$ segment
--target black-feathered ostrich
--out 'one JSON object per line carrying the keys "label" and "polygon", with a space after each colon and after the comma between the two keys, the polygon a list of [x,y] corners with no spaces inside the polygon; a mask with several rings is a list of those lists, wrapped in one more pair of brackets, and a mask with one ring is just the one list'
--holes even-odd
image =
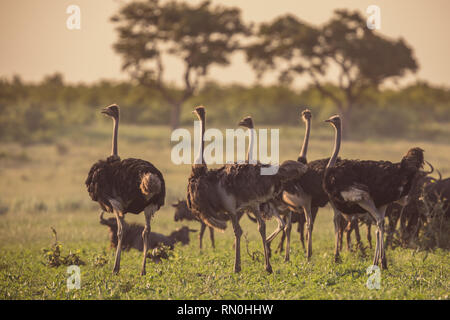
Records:
{"label": "black-feathered ostrich", "polygon": [[336,161],[339,152],[341,141],[341,120],[339,116],[333,116],[327,120],[335,129],[335,142],[333,154],[328,163],[324,174],[323,187],[329,198],[336,215],[353,215],[368,212],[376,222],[377,229],[376,234],[376,246],[373,264],[380,265],[382,269],[387,267],[384,244],[384,218],[387,205],[396,201],[404,200],[410,191],[413,180],[423,166],[424,162],[423,150],[419,148],[411,148],[398,164],[387,161],[353,160],[346,160]]}
{"label": "black-feathered ostrich", "polygon": [[244,163],[240,164],[231,164],[215,170],[209,170],[203,158],[205,123],[205,108],[200,106],[196,108],[194,112],[201,122],[201,146],[190,176],[187,191],[187,201],[189,209],[198,217],[208,225],[221,230],[225,229],[227,219],[231,220],[235,236],[235,260],[234,271],[239,273],[241,269],[240,252],[240,238],[242,234],[242,230],[239,224],[239,211],[250,209],[254,214],[258,222],[258,228],[262,239],[265,256],[265,268],[269,273],[273,271],[270,264],[266,242],[266,226],[259,208],[260,204],[274,198],[280,191],[282,182],[302,175],[306,170],[304,165],[294,161],[284,161],[274,175],[261,175],[263,168],[270,170],[268,165]]}
{"label": "black-feathered ostrich", "polygon": [[124,217],[126,213],[138,214],[143,211],[145,215],[145,227],[142,234],[144,247],[141,275],[146,275],[146,258],[148,247],[148,237],[150,230],[150,221],[155,212],[164,204],[165,194],[165,184],[163,176],[160,171],[149,162],[144,160],[131,158],[121,160],[118,154],[118,145],[119,107],[114,104],[103,109],[102,112],[113,119],[114,124],[113,131],[112,155],[105,160],[100,160],[92,166],[85,182],[90,196],[92,200],[98,202],[102,210],[115,214],[117,221],[118,228],[117,230],[118,242],[113,273],[117,274],[120,269],[120,261],[122,245]]}

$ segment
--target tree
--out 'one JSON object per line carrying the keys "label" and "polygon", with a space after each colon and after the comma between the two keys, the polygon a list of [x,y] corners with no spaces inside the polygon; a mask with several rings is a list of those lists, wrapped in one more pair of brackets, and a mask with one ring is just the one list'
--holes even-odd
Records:
{"label": "tree", "polygon": [[[393,40],[378,34],[367,28],[365,19],[357,12],[350,12],[346,10],[336,10],[332,18],[320,29],[307,24],[290,15],[280,17],[269,23],[264,23],[260,25],[256,33],[258,39],[246,48],[247,58],[259,77],[269,70],[279,70],[279,80],[290,82],[295,76],[306,74],[310,77],[314,86],[325,96],[332,100],[343,117],[346,137],[349,131],[352,110],[361,102],[367,89],[372,88],[378,88],[386,79],[402,77],[407,71],[415,72],[418,68],[412,50],[403,39]],[[336,83],[329,83],[330,74],[337,71],[338,75]],[[338,87],[340,91],[330,90],[333,86]]]}
{"label": "tree", "polygon": [[[210,67],[215,64],[222,65],[228,65],[230,55],[239,48],[239,35],[247,34],[247,29],[241,20],[239,9],[220,6],[211,7],[210,2],[205,1],[196,6],[183,2],[172,1],[162,4],[157,0],[132,2],[124,6],[111,20],[118,24],[119,39],[114,46],[115,50],[123,57],[123,70],[128,71],[133,79],[138,80],[141,84],[151,88],[157,88],[171,107],[171,127],[176,128],[179,124],[179,120],[182,104],[193,95],[200,82],[207,74]],[[183,85],[182,90],[177,90],[164,82],[165,58],[169,56],[176,57],[182,61],[183,65],[182,75]]]}

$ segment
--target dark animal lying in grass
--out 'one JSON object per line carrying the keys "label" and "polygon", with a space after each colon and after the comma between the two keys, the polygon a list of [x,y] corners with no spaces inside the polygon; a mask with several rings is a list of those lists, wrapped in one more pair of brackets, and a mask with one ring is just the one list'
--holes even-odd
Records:
{"label": "dark animal lying in grass", "polygon": [[[171,204],[175,209],[174,219],[176,222],[185,220],[188,221],[198,221],[201,225],[199,236],[199,248],[202,249],[202,239],[207,225],[199,219],[194,216],[187,206],[186,200],[178,200],[178,202]],[[209,227],[210,237],[211,243],[213,248],[215,248],[214,231],[213,227]],[[251,221],[256,222],[256,219],[250,216],[249,212],[246,212],[248,217]],[[239,215],[239,219],[244,215],[240,212]]]}
{"label": "dark animal lying in grass", "polygon": [[[172,249],[173,249],[175,243],[180,242],[184,245],[188,244],[190,242],[189,233],[198,231],[184,226],[174,231],[168,236],[158,233],[150,232],[148,245],[151,250],[159,246],[164,245]],[[133,248],[143,252],[143,244],[142,233],[144,229],[144,226],[139,224],[133,223],[130,224],[124,223],[124,232],[122,242],[122,248],[126,250]],[[110,243],[112,248],[116,248],[118,243],[117,232],[117,222],[115,218],[111,218],[107,219],[103,218],[103,211],[100,215],[100,224],[105,225],[109,227]]]}
{"label": "dark animal lying in grass", "polygon": [[[201,250],[202,248],[202,239],[206,228],[206,224],[201,221],[194,216],[187,206],[187,204],[186,200],[180,200],[176,203],[173,203],[172,206],[176,209],[174,217],[175,222],[176,221],[181,221],[185,220],[190,221],[197,221],[201,223],[201,226],[199,234],[199,246]],[[208,227],[209,228],[210,236],[211,243],[213,248],[215,248],[214,231],[213,227]]]}

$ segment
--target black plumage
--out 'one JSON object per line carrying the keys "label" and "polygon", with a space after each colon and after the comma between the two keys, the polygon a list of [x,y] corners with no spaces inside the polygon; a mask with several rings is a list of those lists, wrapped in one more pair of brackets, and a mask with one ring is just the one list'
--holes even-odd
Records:
{"label": "black plumage", "polygon": [[92,166],[85,183],[92,200],[98,202],[103,210],[112,213],[113,209],[109,199],[115,199],[119,198],[123,206],[122,214],[130,213],[137,214],[142,212],[147,205],[154,204],[157,206],[157,210],[164,205],[165,193],[165,184],[163,176],[160,171],[149,162],[144,160],[131,158],[121,160],[117,157],[112,156],[104,160],[100,160]]}
{"label": "black plumage", "polygon": [[208,170],[206,164],[199,164],[193,166],[188,182],[187,195],[187,204],[190,211],[200,220],[209,226],[222,231],[226,229],[226,221],[230,219],[224,212],[225,210],[222,205],[220,196],[216,190],[221,178],[223,168]]}
{"label": "black plumage", "polygon": [[408,194],[411,188],[414,178],[423,164],[423,150],[419,148],[409,150],[400,163],[394,163],[387,161],[355,160],[342,160],[336,163],[334,167],[328,169],[324,177],[324,189],[332,200],[337,209],[347,214],[364,213],[367,211],[360,207],[357,203],[344,199],[341,192],[353,188],[357,188],[369,194],[373,200],[376,207],[380,207],[396,201]]}
{"label": "black plumage", "polygon": [[[150,229],[150,220],[154,213],[164,204],[165,194],[165,184],[163,176],[160,171],[149,162],[144,160],[131,158],[121,160],[118,154],[118,143],[119,107],[116,105],[112,105],[102,110],[103,113],[111,117],[114,121],[113,132],[112,155],[105,160],[101,160],[95,163],[91,168],[85,183],[89,194],[92,200],[98,202],[101,208],[105,211],[116,214],[118,229],[117,234],[119,243],[122,243],[123,232],[122,228],[124,216],[127,213],[139,214],[140,212],[144,211],[146,222],[142,235],[144,242],[144,253],[141,274],[145,275],[145,266],[147,250],[147,240]],[[113,273],[118,273],[120,268],[120,259],[121,245],[117,245],[116,258]]]}
{"label": "black plumage", "polygon": [[274,175],[261,175],[261,169],[267,166],[259,163],[228,164],[218,169],[209,170],[203,158],[205,123],[205,112],[204,107],[196,107],[195,112],[202,123],[201,134],[201,145],[200,152],[192,168],[188,183],[187,194],[187,204],[192,213],[209,226],[222,230],[226,228],[226,221],[230,219],[232,223],[235,236],[235,272],[240,272],[240,239],[242,231],[239,225],[239,212],[249,209],[254,213],[257,220],[264,247],[266,268],[267,272],[273,272],[268,259],[265,235],[265,224],[260,214],[259,206],[276,196],[281,190],[281,182],[301,176],[306,169],[304,165],[295,161],[284,161]]}
{"label": "black plumage", "polygon": [[[349,215],[368,212],[376,222],[377,226],[376,248],[373,265],[381,265],[381,268],[387,268],[384,244],[384,222],[385,212],[388,204],[401,200],[407,196],[413,184],[414,178],[419,174],[424,162],[423,150],[417,147],[409,150],[399,163],[393,163],[388,161],[354,160],[346,160],[336,161],[340,149],[341,139],[341,121],[339,116],[334,116],[327,120],[335,127],[335,142],[333,154],[326,168],[323,183],[323,187],[329,198],[335,213],[335,229],[338,215]],[[336,249],[338,245],[336,240]]]}
{"label": "black plumage", "polygon": [[[323,180],[326,166],[330,158],[323,158],[325,159],[320,159],[309,162],[307,162],[307,170],[304,175],[300,179],[292,180],[284,184],[284,191],[294,194],[301,190],[305,193],[311,196],[311,208],[324,207],[328,203],[329,199],[326,193],[323,188]],[[306,161],[305,157],[302,161]],[[339,162],[340,158],[336,161]]]}

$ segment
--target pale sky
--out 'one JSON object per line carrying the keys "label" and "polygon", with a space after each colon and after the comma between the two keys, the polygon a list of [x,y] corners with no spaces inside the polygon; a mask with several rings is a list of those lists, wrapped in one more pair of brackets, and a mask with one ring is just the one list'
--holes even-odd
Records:
{"label": "pale sky", "polygon": [[[102,79],[128,79],[127,75],[121,71],[121,59],[111,48],[117,37],[114,26],[109,19],[126,0],[1,0],[0,5],[0,77],[11,76],[18,73],[24,80],[39,81],[44,76],[58,71],[64,74],[66,80],[73,83],[82,82],[89,83]],[[450,43],[448,33],[450,29],[450,0],[417,1],[405,0],[314,0],[212,0],[212,4],[222,4],[240,7],[245,21],[257,22],[268,21],[282,14],[291,13],[305,21],[319,26],[330,18],[334,9],[339,8],[357,9],[366,16],[366,7],[372,4],[378,5],[381,9],[381,33],[394,38],[403,37],[414,49],[420,68],[416,75],[408,77],[405,82],[421,79],[429,81],[434,84],[450,86]],[[254,74],[250,67],[246,65],[243,55],[237,54],[233,57],[231,66],[225,68],[217,67],[211,69],[209,78],[227,84],[232,83],[251,84],[255,79]],[[65,27],[68,16],[66,8],[73,3],[81,8],[81,30],[69,30]],[[167,68],[166,80],[176,81],[180,78],[177,63],[172,63]],[[300,85],[309,82],[308,77],[299,80]],[[197,4],[201,0],[187,0]]]}

